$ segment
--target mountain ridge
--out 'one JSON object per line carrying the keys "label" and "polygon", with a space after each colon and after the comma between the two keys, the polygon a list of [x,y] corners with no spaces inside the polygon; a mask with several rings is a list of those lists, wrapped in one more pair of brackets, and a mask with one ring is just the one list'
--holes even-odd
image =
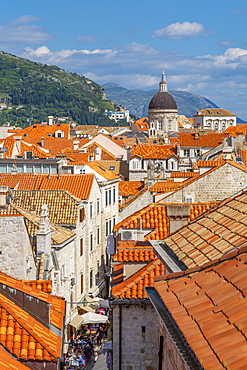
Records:
{"label": "mountain ridge", "polygon": [[102,87],[93,81],[81,75],[74,73],[68,72],[54,65],[48,65],[31,61],[2,51],[0,51],[0,103],[5,104],[10,108],[0,110],[0,125],[8,121],[11,124],[23,127],[33,123],[39,123],[47,119],[48,114],[57,117],[67,117],[71,120],[75,121],[79,124],[99,124],[103,126],[112,126],[113,122],[104,115],[105,109],[112,110],[116,110],[118,105],[106,99],[105,93]]}
{"label": "mountain ridge", "polygon": [[[137,117],[143,117],[147,115],[148,107],[149,103],[152,98],[158,91],[154,89],[150,90],[145,90],[135,89],[131,90],[112,82],[101,85],[106,93],[106,97],[114,101],[130,111],[133,114]],[[186,91],[171,90],[169,92],[173,97],[177,103],[178,109],[180,115],[184,115],[189,118],[193,116],[199,110],[205,108],[218,108],[218,106],[210,100],[199,95],[196,95]]]}

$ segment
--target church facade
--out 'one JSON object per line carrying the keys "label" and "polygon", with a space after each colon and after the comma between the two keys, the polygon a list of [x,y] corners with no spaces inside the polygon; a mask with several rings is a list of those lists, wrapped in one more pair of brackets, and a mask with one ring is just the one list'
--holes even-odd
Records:
{"label": "church facade", "polygon": [[150,102],[148,110],[149,130],[149,138],[162,138],[169,133],[178,131],[178,112],[177,105],[174,99],[167,90],[167,85],[163,71],[162,78],[159,84],[159,92],[153,96]]}

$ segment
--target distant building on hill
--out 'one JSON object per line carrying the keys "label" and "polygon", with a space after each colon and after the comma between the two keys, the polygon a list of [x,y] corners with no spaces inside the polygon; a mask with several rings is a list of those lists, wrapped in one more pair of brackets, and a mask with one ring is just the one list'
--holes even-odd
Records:
{"label": "distant building on hill", "polygon": [[110,119],[116,121],[114,122],[118,122],[124,119],[127,121],[125,122],[129,122],[130,118],[129,112],[128,110],[120,111],[111,111],[105,110],[105,115]]}

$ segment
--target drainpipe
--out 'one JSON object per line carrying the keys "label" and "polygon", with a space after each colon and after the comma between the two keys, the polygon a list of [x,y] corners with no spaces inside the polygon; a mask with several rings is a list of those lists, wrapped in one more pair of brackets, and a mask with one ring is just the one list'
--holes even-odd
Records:
{"label": "drainpipe", "polygon": [[120,303],[119,308],[119,370],[123,369],[122,368],[122,306]]}

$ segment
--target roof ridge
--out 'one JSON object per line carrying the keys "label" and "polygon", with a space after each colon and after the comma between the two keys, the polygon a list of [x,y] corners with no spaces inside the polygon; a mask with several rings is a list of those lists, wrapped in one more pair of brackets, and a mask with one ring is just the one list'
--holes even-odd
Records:
{"label": "roof ridge", "polygon": [[[162,280],[167,281],[171,280],[190,275],[191,274],[207,270],[215,266],[218,266],[220,263],[228,261],[233,259],[242,254],[247,253],[247,246],[242,247],[241,245],[236,247],[233,251],[225,252],[222,256],[211,261],[209,261],[205,263],[200,266],[197,266],[189,268],[184,271],[175,272],[170,274],[157,277],[154,277],[155,281],[159,281]],[[245,242],[241,244],[247,244],[247,241],[245,241]]]}

